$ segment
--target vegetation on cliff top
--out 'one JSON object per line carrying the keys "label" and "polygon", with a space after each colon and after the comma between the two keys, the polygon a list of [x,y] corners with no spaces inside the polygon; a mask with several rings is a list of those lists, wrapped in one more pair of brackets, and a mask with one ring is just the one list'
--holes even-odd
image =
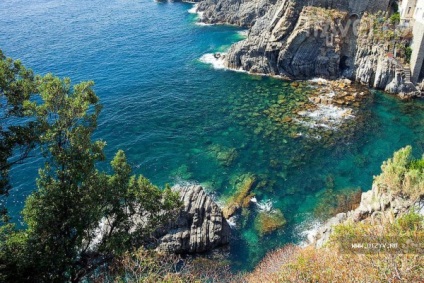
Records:
{"label": "vegetation on cliff top", "polygon": [[[268,255],[257,267],[254,272],[246,276],[246,282],[422,282],[424,269],[424,217],[413,210],[395,219],[394,217],[377,219],[360,223],[345,223],[334,227],[334,231],[324,248],[318,249],[312,246],[304,248],[296,246],[287,246]],[[416,200],[424,195],[424,156],[420,159],[412,159],[412,148],[408,146],[398,151],[382,165],[382,173],[375,180],[376,184],[396,196],[405,197]],[[365,248],[359,251],[352,248],[352,244],[386,244],[371,252]],[[386,247],[395,243],[391,250]]]}
{"label": "vegetation on cliff top", "polygon": [[424,196],[424,156],[420,159],[414,159],[412,156],[412,146],[408,146],[396,152],[393,157],[383,163],[382,167],[382,173],[375,178],[375,182],[379,187],[379,188],[391,193],[396,196],[400,196],[412,199],[418,199]]}
{"label": "vegetation on cliff top", "polygon": [[349,251],[341,251],[338,246],[341,240],[345,240],[348,235],[356,235],[350,243],[354,243],[354,239],[367,239],[367,242],[380,241],[385,238],[380,235],[399,235],[394,239],[402,239],[403,236],[415,234],[421,241],[424,234],[423,217],[411,212],[393,223],[367,224],[339,226],[332,238],[332,243],[321,249],[317,249],[311,246],[304,248],[296,246],[287,246],[268,255],[251,274],[246,275],[246,282],[349,282],[422,282],[424,269],[424,255],[418,251],[407,253],[399,253],[387,251],[381,251],[377,253],[357,253],[353,250]]}

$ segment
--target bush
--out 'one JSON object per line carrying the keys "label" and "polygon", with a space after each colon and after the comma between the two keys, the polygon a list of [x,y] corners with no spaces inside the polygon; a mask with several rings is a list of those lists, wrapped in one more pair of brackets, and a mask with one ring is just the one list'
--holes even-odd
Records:
{"label": "bush", "polygon": [[382,173],[374,179],[379,188],[394,195],[412,199],[417,199],[424,196],[424,168],[422,165],[424,161],[424,157],[418,160],[413,160],[412,155],[412,146],[408,146],[396,152],[392,158],[384,162],[382,166]]}
{"label": "bush", "polygon": [[401,23],[400,22],[400,15],[397,11],[396,13],[392,14],[390,18],[390,23],[394,25],[397,24]]}
{"label": "bush", "polygon": [[411,58],[412,54],[412,48],[408,46],[408,47],[405,48],[405,58],[408,63],[410,63]]}

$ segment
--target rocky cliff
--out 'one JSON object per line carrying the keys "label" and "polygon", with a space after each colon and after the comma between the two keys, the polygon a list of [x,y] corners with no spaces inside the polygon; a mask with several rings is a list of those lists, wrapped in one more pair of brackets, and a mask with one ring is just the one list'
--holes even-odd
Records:
{"label": "rocky cliff", "polygon": [[[231,231],[230,227],[223,215],[222,211],[216,203],[204,191],[201,186],[191,185],[184,186],[175,186],[171,189],[178,192],[183,205],[176,214],[172,222],[159,228],[152,233],[155,240],[149,239],[152,247],[156,247],[158,251],[166,253],[184,254],[205,252],[210,251],[215,248],[229,243]],[[109,219],[103,219],[96,231],[96,237],[90,247],[93,251],[97,249],[99,244],[104,236],[116,231],[111,228]],[[125,233],[136,233],[139,225],[144,225],[148,226],[149,216],[137,210],[132,212],[130,227]]]}
{"label": "rocky cliff", "polygon": [[323,246],[329,239],[335,225],[348,222],[352,222],[354,223],[362,221],[385,220],[391,220],[409,211],[413,206],[417,205],[419,210],[424,205],[424,201],[418,202],[408,198],[396,196],[382,190],[375,184],[371,190],[362,194],[360,206],[356,209],[345,213],[340,213],[330,219],[315,231],[308,235],[308,243],[314,245],[319,248]]}
{"label": "rocky cliff", "polygon": [[409,81],[404,66],[389,55],[394,49],[389,45],[390,39],[384,40],[374,40],[374,30],[368,26],[372,23],[367,15],[388,10],[390,0],[373,1],[369,0],[344,0],[338,1],[326,0],[302,1],[296,0],[201,0],[197,10],[203,14],[202,20],[208,23],[221,23],[237,25],[249,28],[248,38],[233,45],[229,50],[224,59],[226,67],[233,69],[240,69],[253,73],[283,76],[292,79],[307,79],[318,77],[334,79],[342,76],[376,88],[385,90],[392,93],[413,92],[417,90]]}
{"label": "rocky cliff", "polygon": [[179,192],[181,199],[183,203],[183,207],[175,221],[168,228],[167,233],[159,239],[159,243],[158,250],[163,252],[174,253],[196,253],[205,252],[215,248],[229,243],[230,233],[230,229],[229,225],[223,216],[221,209],[218,206],[204,191],[200,186],[190,185],[188,186],[176,186],[172,189]]}

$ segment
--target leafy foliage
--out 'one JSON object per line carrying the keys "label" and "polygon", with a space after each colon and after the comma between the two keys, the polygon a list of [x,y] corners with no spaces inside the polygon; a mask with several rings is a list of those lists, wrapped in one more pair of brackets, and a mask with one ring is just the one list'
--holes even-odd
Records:
{"label": "leafy foliage", "polygon": [[[10,113],[15,113],[32,116],[37,130],[40,135],[38,141],[46,163],[40,170],[37,182],[37,189],[26,201],[23,213],[27,228],[18,231],[12,224],[2,225],[0,233],[0,265],[1,279],[7,282],[78,282],[102,265],[126,251],[151,242],[155,230],[169,223],[175,209],[179,208],[179,197],[168,188],[162,191],[142,176],[133,176],[123,151],[119,151],[111,163],[113,174],[109,175],[96,169],[96,164],[104,159],[103,149],[106,143],[100,140],[92,141],[92,136],[97,126],[97,119],[101,109],[99,101],[92,88],[94,82],[83,82],[72,87],[70,79],[61,79],[50,74],[43,77],[34,77],[16,62],[17,71],[10,71],[18,77],[29,76],[28,81],[12,79],[2,82],[8,87],[2,88],[2,94],[15,93],[10,103],[17,106],[11,108]],[[31,93],[37,93],[39,99],[34,100],[29,99]]]}
{"label": "leafy foliage", "polygon": [[406,60],[409,64],[411,59],[411,58],[413,50],[411,50],[413,49],[409,46],[405,48],[405,54]]}
{"label": "leafy foliage", "polygon": [[[0,146],[0,195],[7,195],[11,188],[9,182],[9,171],[12,165],[22,161],[26,157],[35,146],[37,139],[37,125],[30,117],[27,111],[26,106],[33,97],[35,92],[35,79],[32,71],[25,68],[20,61],[14,61],[10,58],[6,58],[0,49]],[[4,215],[4,206],[2,209]]]}
{"label": "leafy foliage", "polygon": [[378,176],[375,179],[376,184],[382,189],[395,195],[399,195],[413,199],[417,199],[424,196],[424,166],[422,166],[424,157],[418,160],[413,160],[412,153],[412,146],[408,146],[396,152],[392,158],[384,162],[382,166],[382,173]]}
{"label": "leafy foliage", "polygon": [[396,25],[394,24],[399,24],[400,22],[400,15],[397,11],[396,13],[394,13],[390,16],[390,20],[389,18],[391,24]]}

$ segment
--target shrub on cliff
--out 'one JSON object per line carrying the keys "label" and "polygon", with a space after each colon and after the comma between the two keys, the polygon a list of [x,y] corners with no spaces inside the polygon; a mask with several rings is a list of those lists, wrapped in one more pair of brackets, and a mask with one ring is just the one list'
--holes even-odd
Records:
{"label": "shrub on cliff", "polygon": [[414,160],[412,156],[412,146],[408,146],[396,152],[395,152],[393,157],[383,163],[381,168],[382,172],[379,176],[375,177],[375,184],[380,188],[397,196],[401,196],[412,199],[417,199],[424,196],[424,166],[422,166],[424,160],[424,156],[420,159]]}

